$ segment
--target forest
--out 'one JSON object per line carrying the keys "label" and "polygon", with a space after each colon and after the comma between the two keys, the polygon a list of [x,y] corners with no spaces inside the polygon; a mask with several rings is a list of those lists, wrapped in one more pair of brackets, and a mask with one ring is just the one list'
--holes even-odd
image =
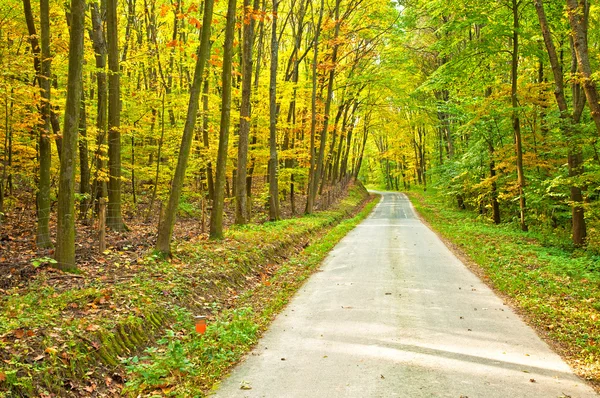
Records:
{"label": "forest", "polygon": [[76,2],[69,6],[55,2],[5,1],[2,6],[1,47],[3,114],[0,207],[3,225],[10,226],[16,218],[21,222],[6,239],[12,239],[15,229],[35,230],[36,251],[55,247],[55,265],[64,270],[77,269],[75,247],[93,232],[135,232],[138,224],[152,224],[156,250],[168,255],[178,213],[202,219],[212,238],[222,238],[224,225],[279,219],[315,211],[335,188],[359,174],[369,131],[375,123],[375,111],[386,102],[376,87],[386,85],[378,69],[398,17],[388,2],[338,1],[334,4],[306,1],[189,3],[134,1]]}
{"label": "forest", "polygon": [[496,224],[515,223],[525,232],[531,228],[558,237],[559,245],[575,247],[586,246],[596,254],[598,250],[598,208],[599,170],[598,139],[600,120],[596,83],[598,64],[598,6],[588,1],[520,0],[480,2],[479,1],[407,1],[403,3],[397,63],[399,67],[390,121],[397,129],[373,129],[370,162],[379,162],[379,183],[390,189],[408,189],[416,184],[426,188],[429,183],[459,208],[472,210]]}
{"label": "forest", "polygon": [[[0,5],[0,286],[7,312],[0,315],[0,336],[37,339],[36,317],[27,317],[18,299],[54,301],[50,307],[72,312],[73,330],[100,331],[96,340],[80,339],[79,344],[97,349],[102,363],[118,366],[115,358],[139,343],[128,341],[123,330],[141,325],[84,323],[83,305],[115,310],[131,299],[140,319],[151,319],[158,329],[180,312],[146,316],[142,306],[158,303],[177,289],[164,281],[170,277],[187,298],[186,276],[199,284],[226,280],[222,291],[196,299],[205,311],[211,296],[219,309],[238,289],[238,269],[256,261],[270,268],[288,249],[296,251],[307,245],[305,237],[356,213],[368,195],[361,186],[435,196],[443,205],[471,215],[487,226],[522,231],[522,240],[542,236],[552,246],[586,258],[586,272],[600,272],[600,100],[596,81],[600,68],[600,7],[587,0],[179,0],[1,0]],[[71,368],[75,357],[59,358],[41,342],[25,354],[11,353],[1,359],[20,358],[5,370],[0,367],[0,386],[8,377],[16,391],[27,396],[48,365],[24,360],[37,350]],[[142,293],[116,294],[108,284],[145,280],[150,284]],[[95,345],[107,345],[102,330],[121,330],[110,337],[123,340],[115,353],[103,352]],[[180,262],[206,268],[180,276]],[[246,278],[264,283],[270,270]],[[16,369],[21,360],[34,370],[26,374]],[[63,391],[52,382],[45,389]]]}
{"label": "forest", "polygon": [[597,10],[587,2],[530,1],[469,2],[391,2],[337,1],[333,4],[306,1],[203,4],[107,1],[82,4],[78,15],[65,5],[6,1],[2,7],[1,45],[3,113],[0,209],[4,225],[10,225],[19,213],[20,229],[34,229],[37,251],[56,246],[56,264],[63,269],[76,269],[74,231],[93,224],[93,230],[134,231],[137,224],[154,224],[155,248],[168,255],[178,214],[203,218],[211,237],[222,238],[224,219],[227,226],[311,213],[331,188],[354,177],[395,189],[435,184],[461,208],[473,208],[496,223],[516,221],[525,232],[531,226],[565,231],[575,246],[597,246],[598,134],[600,115],[594,81]]}

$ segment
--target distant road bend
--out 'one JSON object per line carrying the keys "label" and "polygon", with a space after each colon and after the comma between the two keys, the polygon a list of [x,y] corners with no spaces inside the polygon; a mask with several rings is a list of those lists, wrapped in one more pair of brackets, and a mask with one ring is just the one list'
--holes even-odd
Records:
{"label": "distant road bend", "polygon": [[336,246],[317,273],[302,288],[245,361],[237,367],[216,392],[216,397],[428,397],[509,398],[598,397],[591,387],[575,376],[565,362],[556,354],[482,282],[468,270],[416,216],[406,196],[398,193],[383,193],[382,200],[371,215]]}

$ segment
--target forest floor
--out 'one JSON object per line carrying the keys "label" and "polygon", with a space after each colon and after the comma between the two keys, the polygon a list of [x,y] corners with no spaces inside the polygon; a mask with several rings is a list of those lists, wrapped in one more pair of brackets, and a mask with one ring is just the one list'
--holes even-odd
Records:
{"label": "forest floor", "polygon": [[[10,396],[113,396],[147,394],[177,395],[203,392],[249,348],[276,311],[284,305],[288,297],[314,269],[325,254],[369,209],[352,218],[360,210],[369,196],[360,184],[330,195],[320,208],[332,203],[331,209],[309,216],[293,218],[274,223],[262,223],[228,228],[224,241],[212,242],[200,230],[197,219],[185,219],[179,223],[173,259],[165,262],[152,253],[156,226],[135,224],[126,220],[131,230],[124,234],[110,234],[106,253],[98,253],[96,236],[92,226],[78,230],[78,255],[80,274],[68,274],[52,269],[43,257],[52,254],[36,252],[32,230],[14,224],[12,228],[3,226],[2,257],[14,255],[15,263],[5,257],[0,282],[0,397],[6,390]],[[194,332],[194,318],[199,315],[207,316],[209,326],[203,339]],[[194,380],[190,385],[183,380]]]}
{"label": "forest floor", "polygon": [[600,257],[588,252],[560,246],[551,238],[541,233],[519,231],[515,225],[507,224],[495,225],[472,212],[451,208],[444,196],[432,190],[424,193],[412,191],[407,193],[422,218],[436,231],[471,270],[508,301],[535,330],[549,344],[568,362],[578,375],[590,381],[600,393]]}
{"label": "forest floor", "polygon": [[[108,229],[106,235],[106,244],[107,250],[101,253],[99,248],[97,219],[90,220],[91,210],[77,220],[76,231],[76,259],[79,269],[85,274],[100,277],[105,271],[105,263],[134,264],[142,262],[148,251],[155,247],[161,207],[157,200],[150,210],[148,201],[139,201],[134,208],[123,208],[123,219],[129,230],[125,233],[114,232]],[[54,253],[54,249],[39,249],[36,245],[36,229],[37,221],[35,199],[31,192],[16,192],[8,201],[14,203],[2,218],[0,225],[0,294],[13,287],[25,287],[36,274],[39,267],[49,267]],[[207,239],[211,209],[198,197],[187,197],[182,200],[177,221],[175,225],[173,240],[178,243],[195,239]],[[306,195],[296,193],[293,208],[290,197],[287,193],[280,204],[281,218],[286,219],[302,216],[306,200]],[[252,202],[252,219],[250,223],[262,224],[268,221],[266,203],[256,199]],[[340,196],[339,188],[331,188],[330,195],[322,195],[315,204],[315,211],[327,209],[335,198]],[[225,229],[234,224],[235,210],[233,198],[227,197],[223,222]],[[56,222],[56,211],[52,211],[50,221],[51,240],[55,242]],[[256,180],[253,189],[256,198],[264,191],[264,182]]]}

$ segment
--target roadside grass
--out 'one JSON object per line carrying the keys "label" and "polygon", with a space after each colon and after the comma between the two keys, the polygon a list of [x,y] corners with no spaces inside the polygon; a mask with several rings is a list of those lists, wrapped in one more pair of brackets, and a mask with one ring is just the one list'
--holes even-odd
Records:
{"label": "roadside grass", "polygon": [[[139,366],[143,366],[144,348],[155,345],[157,352],[168,350],[169,375],[161,376],[160,366],[144,370],[143,377],[156,382],[144,384],[159,389],[165,377],[184,373],[189,365],[181,354],[181,345],[175,339],[181,331],[172,325],[188,326],[193,314],[209,316],[210,326],[206,336],[218,346],[208,345],[200,367],[212,369],[225,358],[238,358],[229,352],[244,349],[246,336],[252,336],[252,327],[246,328],[245,320],[250,312],[234,300],[245,291],[263,283],[285,264],[326,231],[353,214],[369,195],[359,183],[350,189],[347,196],[329,210],[309,216],[273,223],[229,228],[223,241],[209,242],[203,234],[180,243],[175,249],[175,257],[167,262],[151,253],[135,262],[107,264],[101,258],[97,263],[99,277],[65,274],[43,266],[28,287],[6,289],[0,299],[0,396],[68,396],[102,394],[119,395],[127,377],[124,365],[133,366],[137,355]],[[157,336],[163,337],[155,344]]]}
{"label": "roadside grass", "polygon": [[582,250],[578,250],[552,245],[553,240],[539,233],[532,232],[526,233],[519,230],[514,225],[506,224],[497,226],[485,220],[480,220],[475,213],[450,208],[442,196],[433,191],[423,193],[411,192],[407,193],[416,209],[432,228],[440,234],[478,267],[492,287],[506,296],[536,330],[561,353],[579,375],[591,381],[597,389],[600,385],[600,257]]}
{"label": "roadside grass", "polygon": [[[255,344],[274,318],[284,307],[304,282],[319,266],[327,254],[340,240],[369,214],[378,201],[378,197],[366,205],[357,215],[341,222],[331,229],[315,236],[314,242],[300,252],[273,268],[269,276],[263,275],[259,283],[243,293],[226,309],[209,322],[205,335],[198,335],[194,330],[193,313],[184,308],[179,308],[177,320],[155,345],[146,349],[143,354],[124,360],[129,371],[128,380],[123,393],[130,396],[159,395],[192,397],[203,396],[210,390],[217,387],[219,381]],[[292,219],[290,222],[271,226],[272,232],[288,230],[285,224],[294,223]],[[335,216],[333,211],[330,215],[310,216],[299,224],[315,222],[314,218]]]}

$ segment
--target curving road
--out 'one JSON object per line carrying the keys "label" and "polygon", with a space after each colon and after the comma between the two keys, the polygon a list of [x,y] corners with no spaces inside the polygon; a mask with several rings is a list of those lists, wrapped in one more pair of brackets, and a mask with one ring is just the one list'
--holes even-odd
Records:
{"label": "curving road", "polygon": [[512,311],[482,282],[468,270],[416,216],[408,200],[403,194],[383,193],[382,200],[371,216],[343,239],[329,255],[322,267],[302,288],[245,361],[237,367],[216,392],[216,397],[458,397],[506,398],[599,397],[593,390],[573,374],[568,366]]}

